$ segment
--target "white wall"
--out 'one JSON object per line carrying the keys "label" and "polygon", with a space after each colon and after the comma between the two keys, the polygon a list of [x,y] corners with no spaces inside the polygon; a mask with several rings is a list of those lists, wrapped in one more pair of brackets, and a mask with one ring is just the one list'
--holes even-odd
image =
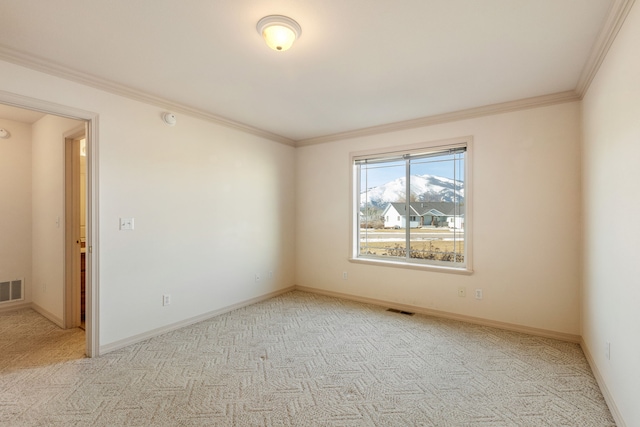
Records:
{"label": "white wall", "polygon": [[[640,5],[636,2],[583,101],[584,163],[584,209],[585,213],[584,248],[583,340],[626,425],[640,426],[640,290],[640,264],[639,259],[640,225],[636,217],[640,209],[639,189],[640,177],[640,32]],[[610,359],[605,358],[605,344],[610,343]]]}
{"label": "white wall", "polygon": [[[294,285],[294,191],[295,173],[293,148],[205,121],[179,114],[176,127],[168,127],[161,120],[162,108],[135,101],[4,62],[0,62],[0,90],[98,113],[99,191],[99,257],[100,345],[104,346]],[[135,217],[135,231],[118,231],[118,217]],[[172,294],[172,305],[162,307],[162,294]],[[256,283],[254,273],[261,273],[263,279]],[[274,271],[274,278],[269,280],[268,271]]]}
{"label": "white wall", "polygon": [[48,317],[59,325],[63,325],[64,291],[65,206],[64,201],[64,159],[65,147],[64,134],[76,128],[83,126],[83,122],[55,116],[47,115],[33,124],[32,131],[32,186],[31,190],[32,204],[32,267],[33,279],[31,285],[33,303],[46,312]]}
{"label": "white wall", "polygon": [[[0,281],[24,278],[25,282],[25,302],[30,302],[31,266],[31,125],[23,123],[0,118],[0,127],[8,130],[12,136],[8,139],[0,139]],[[16,304],[11,303],[4,303],[1,307],[5,307]]]}
{"label": "white wall", "polygon": [[[114,129],[106,129],[101,115],[102,142],[100,147],[101,203],[101,311],[104,321],[101,332],[108,342],[126,337],[129,332],[142,333],[164,323],[169,324],[293,285],[294,241],[294,152],[293,148],[180,115],[176,127],[168,127],[160,119],[161,110],[141,104],[130,103],[125,114],[113,114]],[[118,231],[118,217],[134,217],[135,231]],[[172,304],[165,308],[161,303],[163,294],[171,294]],[[255,273],[261,274],[261,281],[255,282]],[[274,278],[269,280],[268,271],[274,271]]]}
{"label": "white wall", "polygon": [[[297,246],[296,281],[298,285],[451,313],[574,335],[579,335],[580,247],[580,107],[577,102],[426,127],[299,148],[297,152]],[[473,172],[474,273],[469,276],[349,263],[349,152],[460,137],[469,135],[474,137]],[[483,288],[484,300],[478,301],[471,296],[476,288]],[[459,286],[466,287],[468,296],[462,299],[456,295]],[[348,272],[348,281],[342,278],[342,271]]]}

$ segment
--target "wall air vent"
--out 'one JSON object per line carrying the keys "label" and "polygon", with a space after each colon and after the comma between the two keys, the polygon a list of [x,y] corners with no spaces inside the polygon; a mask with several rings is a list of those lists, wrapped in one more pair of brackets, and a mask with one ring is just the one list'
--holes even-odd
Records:
{"label": "wall air vent", "polygon": [[392,308],[388,308],[387,311],[390,312],[402,314],[412,316],[414,315],[414,313],[400,310]]}
{"label": "wall air vent", "polygon": [[0,282],[0,304],[8,302],[12,302],[22,300],[24,299],[24,283],[23,279],[12,280],[4,281]]}

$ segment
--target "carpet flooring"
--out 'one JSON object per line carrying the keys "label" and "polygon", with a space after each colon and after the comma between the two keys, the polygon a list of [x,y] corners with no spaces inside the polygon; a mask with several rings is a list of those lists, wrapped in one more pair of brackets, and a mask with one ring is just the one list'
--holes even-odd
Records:
{"label": "carpet flooring", "polygon": [[81,330],[61,330],[31,310],[0,313],[0,426],[399,426],[615,426],[613,420],[580,346],[576,344],[433,317],[389,312],[380,307],[295,291],[118,350],[93,359],[83,358],[84,334]]}

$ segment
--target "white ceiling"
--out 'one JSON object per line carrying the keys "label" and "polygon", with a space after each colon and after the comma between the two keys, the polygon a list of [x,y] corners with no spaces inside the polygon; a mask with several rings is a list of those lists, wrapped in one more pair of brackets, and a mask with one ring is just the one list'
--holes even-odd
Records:
{"label": "white ceiling", "polygon": [[[620,0],[154,0],[1,0],[0,58],[45,64],[57,73],[78,76],[117,90],[125,89],[163,99],[168,103],[240,123],[296,141],[515,100],[576,90],[596,46],[599,34],[607,31],[608,17]],[[290,51],[278,53],[267,48],[255,28],[258,19],[271,14],[286,14],[302,26],[302,35]]]}
{"label": "white ceiling", "polygon": [[8,106],[9,105],[0,104],[0,118],[25,123],[32,124],[40,119],[46,115],[40,112],[24,109]]}

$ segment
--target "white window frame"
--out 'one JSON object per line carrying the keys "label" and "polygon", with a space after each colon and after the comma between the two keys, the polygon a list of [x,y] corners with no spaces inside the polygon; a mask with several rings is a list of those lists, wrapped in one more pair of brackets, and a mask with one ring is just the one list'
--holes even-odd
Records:
{"label": "white window frame", "polygon": [[[471,136],[399,146],[353,152],[349,154],[350,180],[350,224],[349,261],[356,263],[450,273],[459,274],[473,274],[473,268],[473,177],[472,173],[473,157],[473,140]],[[362,257],[358,255],[359,237],[359,224],[360,202],[358,168],[356,164],[356,160],[389,157],[399,155],[442,150],[462,146],[466,147],[464,167],[465,187],[465,259],[464,266],[452,266],[432,263],[428,264],[421,261],[411,261],[406,259]]]}

